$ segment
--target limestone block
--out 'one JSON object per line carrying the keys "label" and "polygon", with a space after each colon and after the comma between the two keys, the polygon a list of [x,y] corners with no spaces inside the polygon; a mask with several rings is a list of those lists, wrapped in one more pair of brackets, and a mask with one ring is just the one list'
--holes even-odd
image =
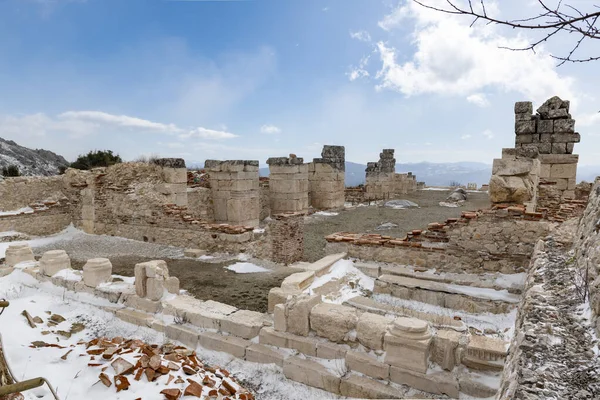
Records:
{"label": "limestone block", "polygon": [[252,238],[252,236],[251,232],[243,232],[245,233],[237,234],[233,234],[221,233],[219,234],[219,238],[220,240],[232,243],[242,243],[250,241]]}
{"label": "limestone block", "polygon": [[277,304],[281,304],[286,302],[287,298],[290,293],[286,292],[280,288],[277,287],[270,289],[268,296],[268,312],[270,313],[274,312],[274,308]]}
{"label": "limestone block", "polygon": [[528,114],[530,117],[533,112],[533,109],[532,102],[526,101],[522,101],[520,102],[516,102],[514,108],[514,113],[517,114]]}
{"label": "limestone block", "polygon": [[276,331],[285,332],[287,331],[287,327],[285,311],[285,305],[283,304],[277,304],[274,308],[274,328]]}
{"label": "limestone block", "polygon": [[578,159],[579,155],[569,154],[540,154],[538,157],[542,164],[574,164],[578,163]]}
{"label": "limestone block", "polygon": [[156,313],[162,310],[162,306],[161,302],[155,301],[150,300],[145,298],[142,298],[136,295],[130,295],[125,298],[124,304],[128,307],[130,307],[150,313]]}
{"label": "limestone block", "polygon": [[394,322],[390,330],[384,337],[384,348],[386,352],[385,362],[393,366],[397,366],[409,370],[424,373],[428,370],[429,349],[432,339],[432,335],[429,328],[429,324],[425,321],[414,318],[399,317]]}
{"label": "limestone block", "polygon": [[354,351],[348,351],[345,357],[347,369],[358,372],[374,378],[387,380],[389,376],[389,365],[379,361],[374,357],[365,353]]}
{"label": "limestone block", "polygon": [[366,275],[370,277],[376,278],[379,276],[380,272],[380,266],[376,264],[372,263],[357,261],[358,262],[354,262],[354,266]]}
{"label": "limestone block", "polygon": [[70,258],[64,250],[52,250],[44,253],[39,262],[40,268],[40,273],[41,273],[47,276],[54,276],[58,272],[64,269],[70,269],[71,265]]}
{"label": "limestone block", "polygon": [[551,153],[554,154],[567,154],[566,143],[552,143],[551,146]]}
{"label": "limestone block", "polygon": [[301,294],[290,299],[285,306],[285,311],[287,331],[293,334],[304,336],[308,336],[310,329],[310,314],[314,306],[321,303],[321,295],[315,295],[311,296],[306,294]]}
{"label": "limestone block", "polygon": [[321,303],[312,308],[310,315],[310,325],[312,329],[316,331],[317,335],[324,337],[334,342],[342,342],[348,339],[348,335],[351,331],[356,329],[358,318],[356,308],[335,304]]}
{"label": "limestone block", "polygon": [[277,347],[294,349],[304,354],[311,356],[317,356],[316,350],[318,341],[315,338],[299,336],[287,333],[276,331],[270,327],[265,327],[260,331],[259,338],[259,342],[262,344],[269,345]]}
{"label": "limestone block", "polygon": [[199,333],[199,342],[201,346],[207,349],[228,353],[238,358],[244,359],[246,354],[246,348],[250,346],[253,342],[234,336],[224,336],[217,333],[207,332]]}
{"label": "limestone block", "polygon": [[142,263],[145,267],[146,273],[147,278],[152,278],[161,277],[165,278],[169,277],[168,268],[166,262],[163,260],[154,260]]}
{"label": "limestone block", "polygon": [[528,177],[510,176],[506,176],[502,177],[497,175],[492,175],[489,185],[489,192],[490,200],[495,203],[509,202],[524,203],[530,200],[534,197],[534,185],[532,179]]}
{"label": "limestone block", "polygon": [[177,168],[163,167],[162,170],[163,175],[163,179],[168,183],[187,183],[187,168]]}
{"label": "limestone block", "polygon": [[539,120],[537,124],[537,132],[541,134],[546,133],[553,133],[554,131],[554,121],[552,120]]}
{"label": "limestone block", "polygon": [[147,278],[146,271],[146,267],[145,263],[139,263],[134,266],[135,288],[137,297],[143,298],[146,297],[146,282]]}
{"label": "limestone block", "polygon": [[318,342],[316,351],[317,353],[317,357],[325,359],[344,359],[346,356],[347,350],[344,346],[328,342]]}
{"label": "limestone block", "polygon": [[146,327],[151,327],[153,319],[152,315],[140,311],[134,310],[126,309],[122,309],[115,312],[116,317],[126,322],[136,325]]}
{"label": "limestone block", "polygon": [[249,339],[256,337],[264,326],[272,326],[273,323],[269,316],[262,313],[248,310],[239,310],[225,317],[221,322],[221,330],[242,338]]}
{"label": "limestone block", "polygon": [[393,321],[392,319],[376,314],[365,312],[359,317],[356,330],[357,332],[357,339],[362,345],[370,349],[379,350],[383,349],[383,340],[389,326]]}
{"label": "limestone block", "polygon": [[306,266],[301,267],[307,271],[313,271],[317,277],[323,276],[328,273],[333,265],[337,262],[343,259],[347,256],[347,253],[337,253],[328,255]]}
{"label": "limestone block", "polygon": [[181,342],[186,346],[193,350],[195,350],[198,344],[198,332],[188,327],[182,325],[174,324],[170,324],[165,327],[165,334],[169,339]]}
{"label": "limestone block", "polygon": [[95,207],[92,205],[83,205],[81,209],[81,219],[84,220],[89,220],[93,221],[95,218]]}
{"label": "limestone block", "polygon": [[17,244],[9,245],[5,253],[5,264],[9,267],[13,267],[17,264],[22,262],[31,261],[35,261],[35,258],[31,249],[28,244]]}
{"label": "limestone block", "polygon": [[99,284],[111,281],[112,269],[112,265],[108,259],[104,258],[95,258],[87,261],[83,268],[83,281],[86,286],[96,288]]}
{"label": "limestone block", "polygon": [[280,174],[295,174],[301,172],[298,165],[269,165],[269,173],[271,177],[271,175]]}
{"label": "limestone block", "polygon": [[529,121],[516,121],[515,124],[515,132],[517,135],[524,134],[531,134],[535,133],[536,126],[536,122],[535,120],[531,120]]}
{"label": "limestone block", "polygon": [[281,285],[282,291],[291,294],[296,293],[300,293],[309,286],[313,281],[316,274],[312,271],[307,271],[290,275],[284,279]]}
{"label": "limestone block", "polygon": [[165,289],[171,294],[179,294],[180,288],[180,282],[178,278],[176,277],[170,277],[166,279],[165,278],[164,285]]}
{"label": "limestone block", "polygon": [[184,257],[197,258],[207,254],[207,252],[206,250],[196,249],[185,249],[184,252]]}
{"label": "limestone block", "polygon": [[461,374],[458,379],[459,383],[460,392],[472,397],[479,398],[492,398],[497,394],[498,390],[497,388],[486,385],[485,380],[478,379],[474,379],[470,374]]}
{"label": "limestone block", "polygon": [[560,119],[554,121],[554,132],[557,133],[572,133],[576,130],[574,130],[575,120],[573,119]]}
{"label": "limestone block", "polygon": [[506,355],[507,343],[500,339],[481,336],[472,335],[466,349],[461,361],[465,365],[474,369],[482,370],[501,371],[503,368]]}
{"label": "limestone block", "polygon": [[325,390],[332,393],[339,394],[340,378],[320,364],[314,361],[302,359],[298,357],[294,356],[286,359],[283,364],[283,374],[289,379],[314,387]]}
{"label": "limestone block", "polygon": [[264,327],[259,333],[259,343],[272,346],[283,348],[288,348],[288,335],[284,332],[275,331],[272,327]]}
{"label": "limestone block", "polygon": [[165,333],[167,324],[164,321],[160,320],[153,320],[151,323],[151,327],[152,329],[162,333]]}
{"label": "limestone block", "polygon": [[162,299],[164,295],[165,291],[164,281],[163,277],[158,276],[155,278],[148,278],[146,281],[146,298],[153,301],[158,301]]}
{"label": "limestone block", "polygon": [[432,360],[441,366],[444,370],[451,371],[458,363],[456,352],[459,345],[459,341],[461,337],[461,333],[451,330],[438,329],[434,337],[431,356]]}
{"label": "limestone block", "polygon": [[407,370],[392,366],[390,368],[390,381],[400,384],[407,385],[410,387],[430,393],[447,395],[451,398],[459,398],[459,386],[457,378],[446,372],[438,372],[429,374],[425,374]]}
{"label": "limestone block", "polygon": [[340,385],[340,394],[349,398],[370,399],[401,399],[405,398],[404,392],[399,389],[375,380],[359,375],[352,374],[343,378]]}
{"label": "limestone block", "polygon": [[492,174],[495,175],[508,176],[521,175],[525,175],[529,174],[532,170],[533,164],[532,160],[522,159],[494,159],[493,162]]}
{"label": "limestone block", "polygon": [[266,364],[275,364],[279,366],[279,367],[283,367],[283,362],[286,357],[284,353],[260,344],[254,343],[249,346],[246,349],[245,357],[247,361]]}
{"label": "limestone block", "polygon": [[550,178],[559,178],[574,179],[576,176],[577,168],[577,164],[554,164],[550,166]]}
{"label": "limestone block", "polygon": [[223,319],[237,310],[237,308],[221,303],[210,300],[206,301],[202,301],[189,296],[181,296],[181,295],[164,302],[165,308],[165,313],[172,315],[178,315],[187,319],[192,325],[202,328],[219,330]]}

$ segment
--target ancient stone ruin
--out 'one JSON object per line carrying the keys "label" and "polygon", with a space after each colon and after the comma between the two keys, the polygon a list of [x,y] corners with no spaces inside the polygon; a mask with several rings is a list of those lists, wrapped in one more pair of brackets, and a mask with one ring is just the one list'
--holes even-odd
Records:
{"label": "ancient stone ruin", "polygon": [[[59,287],[63,297],[74,303],[85,297],[96,300],[87,305],[125,322],[160,334],[169,347],[174,342],[185,355],[187,368],[198,367],[190,359],[214,370],[201,360],[202,354],[225,356],[229,362],[284,385],[290,380],[322,391],[307,392],[310,399],[332,395],[359,398],[493,398],[497,399],[600,398],[597,330],[600,301],[600,182],[576,185],[577,155],[571,154],[578,139],[567,101],[554,97],[542,105],[534,115],[531,102],[518,102],[515,107],[516,145],[494,161],[489,188],[489,207],[470,210],[457,208],[453,217],[416,226],[397,237],[375,231],[349,232],[347,225],[323,237],[325,257],[309,262],[305,254],[306,232],[325,215],[356,212],[356,207],[344,206],[349,197],[368,207],[369,202],[386,201],[419,190],[415,175],[395,173],[394,149],[383,149],[378,162],[368,163],[364,188],[344,188],[345,148],[325,145],[321,156],[308,163],[296,156],[268,158],[269,177],[259,177],[258,160],[206,161],[202,185],[188,178],[183,159],[160,159],[152,163],[127,163],[89,171],[68,170],[62,177],[5,179],[0,185],[0,206],[7,211],[29,207],[26,212],[0,214],[0,231],[43,236],[59,232],[71,224],[94,237],[128,238],[147,246],[160,243],[176,247],[181,259],[196,261],[233,253],[242,262],[219,269],[219,280],[235,266],[247,269],[250,260],[261,260],[263,267],[247,280],[259,280],[277,266],[287,273],[265,292],[266,313],[215,300],[211,294],[199,298],[189,295],[186,279],[179,280],[169,262],[153,258],[131,264],[128,277],[115,275],[115,258],[91,257],[77,267],[68,252],[60,249],[37,253],[35,240],[24,240],[7,245],[6,256],[0,267],[0,277],[51,296]],[[166,383],[170,370],[159,359],[155,369],[139,368],[139,384],[167,385],[178,397],[193,385],[183,379]],[[230,385],[214,396],[249,400],[248,392]],[[112,361],[111,340],[95,355]],[[155,345],[156,353],[183,360]],[[256,397],[265,389],[258,382]],[[199,267],[193,279],[206,272]],[[254,364],[271,364],[268,370]],[[177,372],[183,365],[171,365]]]}

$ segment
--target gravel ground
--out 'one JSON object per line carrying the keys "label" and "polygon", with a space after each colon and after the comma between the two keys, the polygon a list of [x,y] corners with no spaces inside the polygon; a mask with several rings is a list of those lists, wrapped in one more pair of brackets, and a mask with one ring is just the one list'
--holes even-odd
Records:
{"label": "gravel ground", "polygon": [[[460,216],[462,211],[486,208],[490,206],[489,198],[487,193],[468,193],[469,200],[461,207],[451,208],[439,206],[439,202],[445,200],[451,191],[419,191],[406,195],[402,198],[419,204],[420,208],[403,209],[397,210],[379,206],[360,207],[345,209],[335,216],[311,216],[306,218],[304,242],[305,246],[304,255],[304,260],[311,262],[318,260],[325,255],[324,250],[325,242],[324,237],[332,233],[343,231],[360,233],[375,232],[391,236],[402,237],[409,231],[415,229],[422,229],[432,222],[443,222],[448,218]],[[392,229],[378,231],[374,229],[387,221],[399,226]]]}

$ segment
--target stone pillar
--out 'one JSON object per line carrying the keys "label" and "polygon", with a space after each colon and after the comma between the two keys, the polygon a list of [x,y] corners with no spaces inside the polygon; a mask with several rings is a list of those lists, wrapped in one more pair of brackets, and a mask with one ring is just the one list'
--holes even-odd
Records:
{"label": "stone pillar", "polygon": [[83,268],[83,281],[85,285],[94,288],[98,286],[99,284],[109,282],[112,280],[112,265],[109,259],[103,258],[95,258],[87,261]]}
{"label": "stone pillar", "polygon": [[380,160],[377,162],[368,162],[366,170],[366,175],[365,196],[367,201],[375,200],[388,199],[392,196],[394,191],[395,171],[395,165],[396,161],[394,157],[394,149],[384,149],[380,155]]}
{"label": "stone pillar", "polygon": [[295,212],[306,213],[308,210],[308,165],[303,163],[303,158],[298,158],[291,154],[290,157],[283,157],[269,158],[267,161],[270,173],[269,178],[269,194],[272,214],[277,214],[289,212]]}
{"label": "stone pillar", "polygon": [[345,150],[344,146],[336,146],[324,145],[320,158],[315,158],[308,168],[309,188],[309,192],[310,204],[313,208],[322,210],[340,208],[344,206],[345,198]]}
{"label": "stone pillar", "polygon": [[430,330],[428,322],[414,318],[399,317],[395,320],[389,332],[384,335],[384,348],[386,352],[385,362],[393,366],[399,367],[404,369],[421,373],[426,373],[428,367],[429,351],[432,340],[432,334]]}
{"label": "stone pillar", "polygon": [[273,215],[273,222],[270,223],[271,253],[272,261],[286,265],[292,264],[302,260],[304,251],[304,213],[289,213],[287,214],[279,214]]}
{"label": "stone pillar", "polygon": [[179,279],[175,277],[170,277],[166,262],[162,260],[155,260],[136,264],[134,270],[136,295],[141,298],[146,298],[152,301],[158,301],[162,299],[165,291],[174,294],[179,294]]}
{"label": "stone pillar", "polygon": [[58,272],[64,269],[71,269],[71,262],[69,257],[64,250],[52,250],[44,253],[40,260],[39,264],[40,268],[40,273],[46,276],[52,277]]}
{"label": "stone pillar", "polygon": [[394,193],[399,194],[406,194],[411,193],[417,190],[416,176],[411,173],[413,172],[404,173],[400,174],[396,173],[394,177],[395,181],[394,182]]}
{"label": "stone pillar", "polygon": [[9,267],[13,267],[17,264],[23,262],[31,261],[35,261],[35,258],[31,249],[28,244],[17,244],[9,245],[5,253],[5,264]]}
{"label": "stone pillar", "polygon": [[161,158],[154,160],[154,163],[162,168],[163,177],[165,182],[162,187],[162,193],[168,196],[170,202],[179,206],[188,206],[187,195],[187,170],[184,159],[178,158]]}
{"label": "stone pillar", "polygon": [[259,161],[241,160],[232,160],[226,161],[206,160],[205,167],[209,174],[211,186],[215,222],[236,225],[242,225],[255,227],[259,225],[259,215],[260,211],[259,198]]}

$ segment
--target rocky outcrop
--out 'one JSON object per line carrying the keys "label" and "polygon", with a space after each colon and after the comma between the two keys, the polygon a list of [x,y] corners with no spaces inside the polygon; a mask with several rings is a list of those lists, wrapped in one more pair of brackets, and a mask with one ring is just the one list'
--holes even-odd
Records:
{"label": "rocky outcrop", "polygon": [[41,149],[30,149],[19,145],[13,141],[0,138],[0,168],[7,167],[13,165],[17,167],[21,175],[31,176],[38,175],[50,176],[58,174],[61,167],[66,167],[69,165],[68,161],[61,156],[47,150]]}

